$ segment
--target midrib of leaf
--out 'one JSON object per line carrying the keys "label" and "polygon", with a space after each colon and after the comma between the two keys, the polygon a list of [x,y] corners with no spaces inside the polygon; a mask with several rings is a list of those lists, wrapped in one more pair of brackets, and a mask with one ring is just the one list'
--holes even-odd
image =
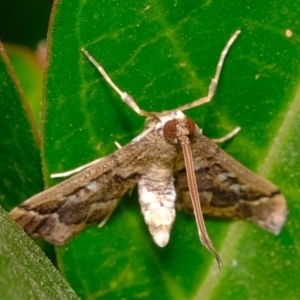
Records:
{"label": "midrib of leaf", "polygon": [[[263,162],[258,167],[258,173],[267,179],[272,172],[272,171],[279,155],[280,150],[287,140],[289,131],[300,112],[300,87],[296,92],[293,100],[287,109],[284,119],[283,118],[278,129],[275,133],[275,136],[269,146],[269,149]],[[218,252],[223,260],[229,262],[232,258],[242,237],[246,234],[246,226],[243,226],[243,222],[235,222],[230,225],[222,242],[222,246]],[[227,274],[220,274],[216,267],[216,263],[213,259],[210,266],[208,269],[204,280],[200,286],[194,299],[210,299],[214,290],[215,290],[220,281],[220,275],[224,278]]]}
{"label": "midrib of leaf", "polygon": [[[180,285],[176,284],[176,281],[174,281],[173,275],[168,272],[161,264],[161,262],[158,258],[157,253],[151,246],[147,254],[156,268],[156,269],[159,273],[160,274],[162,283],[166,286],[168,291],[170,295],[170,299],[185,299],[186,296],[184,291],[181,287]],[[136,219],[132,219],[129,213],[128,216],[128,222],[135,222],[134,228],[138,228],[139,224]],[[146,236],[147,240],[148,240],[149,236]],[[122,212],[125,213],[127,212]],[[147,242],[146,240],[145,243]]]}
{"label": "midrib of leaf", "polygon": [[175,34],[177,29],[187,20],[189,20],[189,16],[177,24],[177,26],[171,25],[169,23],[165,17],[166,15],[161,9],[160,2],[155,1],[153,7],[157,21],[165,28],[164,32],[167,32],[169,40],[173,47],[174,51],[179,63],[185,62],[186,66],[183,70],[189,75],[187,76],[181,75],[185,78],[188,78],[190,85],[192,82],[192,85],[199,88],[199,90],[205,90],[202,79],[195,75],[195,68],[192,68],[193,64],[190,60],[190,58],[187,54],[182,47],[180,42],[180,38]]}
{"label": "midrib of leaf", "polygon": [[284,119],[282,121],[278,129],[277,133],[273,139],[273,141],[265,158],[264,161],[258,169],[259,174],[266,176],[271,172],[278,155],[278,152],[282,149],[288,138],[290,129],[293,127],[293,123],[295,122],[297,117],[300,113],[300,88],[298,88],[293,99],[292,98],[291,104],[287,107]]}
{"label": "midrib of leaf", "polygon": [[[246,227],[242,226],[241,222],[235,222],[230,226],[224,239],[222,245],[223,245],[219,252],[219,253],[224,260],[225,261],[229,262],[232,256],[240,239],[244,234]],[[213,259],[211,264],[197,293],[195,299],[209,299],[212,292],[220,280],[215,280],[220,274],[216,261]],[[160,7],[158,4],[154,6],[156,13],[157,20],[165,27],[169,34],[169,39],[173,46],[176,51],[174,51],[179,59],[186,62],[187,67],[194,65],[189,61],[189,57],[185,53],[182,48],[175,33],[176,29],[168,30],[167,29],[172,28],[166,21],[164,13],[159,9],[156,8]],[[188,68],[187,71],[190,75],[188,78],[194,80],[194,86],[198,86],[203,87],[203,83],[198,76],[191,76],[195,73],[194,69]],[[168,275],[164,276],[165,272],[161,269],[161,274],[163,275],[164,279],[171,287],[170,291],[174,290],[174,284],[172,284]],[[178,297],[178,289],[176,289],[177,294],[174,299],[181,299],[181,297]],[[235,237],[233,242],[232,236]]]}
{"label": "midrib of leaf", "polygon": [[[243,226],[242,222],[235,222],[230,225],[224,238],[222,242],[222,246],[218,252],[223,261],[229,263],[233,256],[234,251],[235,252],[240,239],[242,238],[246,231],[246,226]],[[216,261],[212,260],[203,281],[198,290],[194,299],[210,299],[212,295],[211,294],[216,288],[221,279],[220,277],[224,278],[226,276],[224,270],[219,271]]]}

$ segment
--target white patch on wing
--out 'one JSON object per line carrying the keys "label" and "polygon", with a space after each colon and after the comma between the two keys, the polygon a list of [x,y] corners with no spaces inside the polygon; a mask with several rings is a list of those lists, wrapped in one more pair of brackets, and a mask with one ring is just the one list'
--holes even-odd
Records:
{"label": "white patch on wing", "polygon": [[100,188],[98,187],[100,186],[98,182],[94,181],[91,181],[91,182],[87,184],[86,188],[92,191],[94,191]]}
{"label": "white patch on wing", "polygon": [[235,176],[234,175],[230,173],[227,173],[223,172],[225,173],[221,173],[217,175],[217,176],[221,182],[224,181],[225,181],[229,178],[233,178],[237,177]]}

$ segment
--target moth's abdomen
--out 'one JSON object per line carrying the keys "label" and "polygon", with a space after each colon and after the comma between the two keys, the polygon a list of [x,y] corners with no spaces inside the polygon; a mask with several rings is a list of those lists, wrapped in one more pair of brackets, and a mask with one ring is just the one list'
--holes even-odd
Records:
{"label": "moth's abdomen", "polygon": [[158,246],[163,247],[168,243],[172,226],[175,219],[175,202],[176,196],[173,177],[171,169],[161,167],[153,166],[141,178],[138,183],[139,200],[146,224],[147,224],[150,232],[155,242]]}

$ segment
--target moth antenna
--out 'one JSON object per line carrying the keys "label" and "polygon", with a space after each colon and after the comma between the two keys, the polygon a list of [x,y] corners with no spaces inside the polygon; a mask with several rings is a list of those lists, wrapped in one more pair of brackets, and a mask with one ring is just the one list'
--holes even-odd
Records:
{"label": "moth antenna", "polygon": [[224,62],[225,59],[230,48],[238,36],[241,32],[240,30],[237,30],[229,40],[221,53],[217,66],[216,70],[215,75],[211,81],[210,86],[209,84],[208,94],[207,96],[194,101],[188,104],[182,106],[177,109],[183,111],[186,110],[199,106],[205,103],[210,102],[214,95],[216,90],[219,79]]}
{"label": "moth antenna", "polygon": [[106,81],[119,95],[123,102],[124,102],[132,109],[138,114],[142,116],[146,116],[147,117],[152,115],[152,114],[146,111],[140,109],[139,107],[131,96],[125,92],[121,91],[118,87],[112,80],[101,65],[93,58],[86,49],[82,48],[81,50],[90,61],[97,69],[102,75]]}

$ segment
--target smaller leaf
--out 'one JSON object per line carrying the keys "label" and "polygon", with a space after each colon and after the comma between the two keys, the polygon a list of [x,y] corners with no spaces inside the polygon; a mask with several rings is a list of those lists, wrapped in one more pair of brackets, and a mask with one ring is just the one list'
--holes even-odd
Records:
{"label": "smaller leaf", "polygon": [[7,214],[0,206],[0,282],[1,290],[0,294],[2,300],[23,299],[37,300],[46,299],[78,299],[74,292],[37,245],[27,236]]}

